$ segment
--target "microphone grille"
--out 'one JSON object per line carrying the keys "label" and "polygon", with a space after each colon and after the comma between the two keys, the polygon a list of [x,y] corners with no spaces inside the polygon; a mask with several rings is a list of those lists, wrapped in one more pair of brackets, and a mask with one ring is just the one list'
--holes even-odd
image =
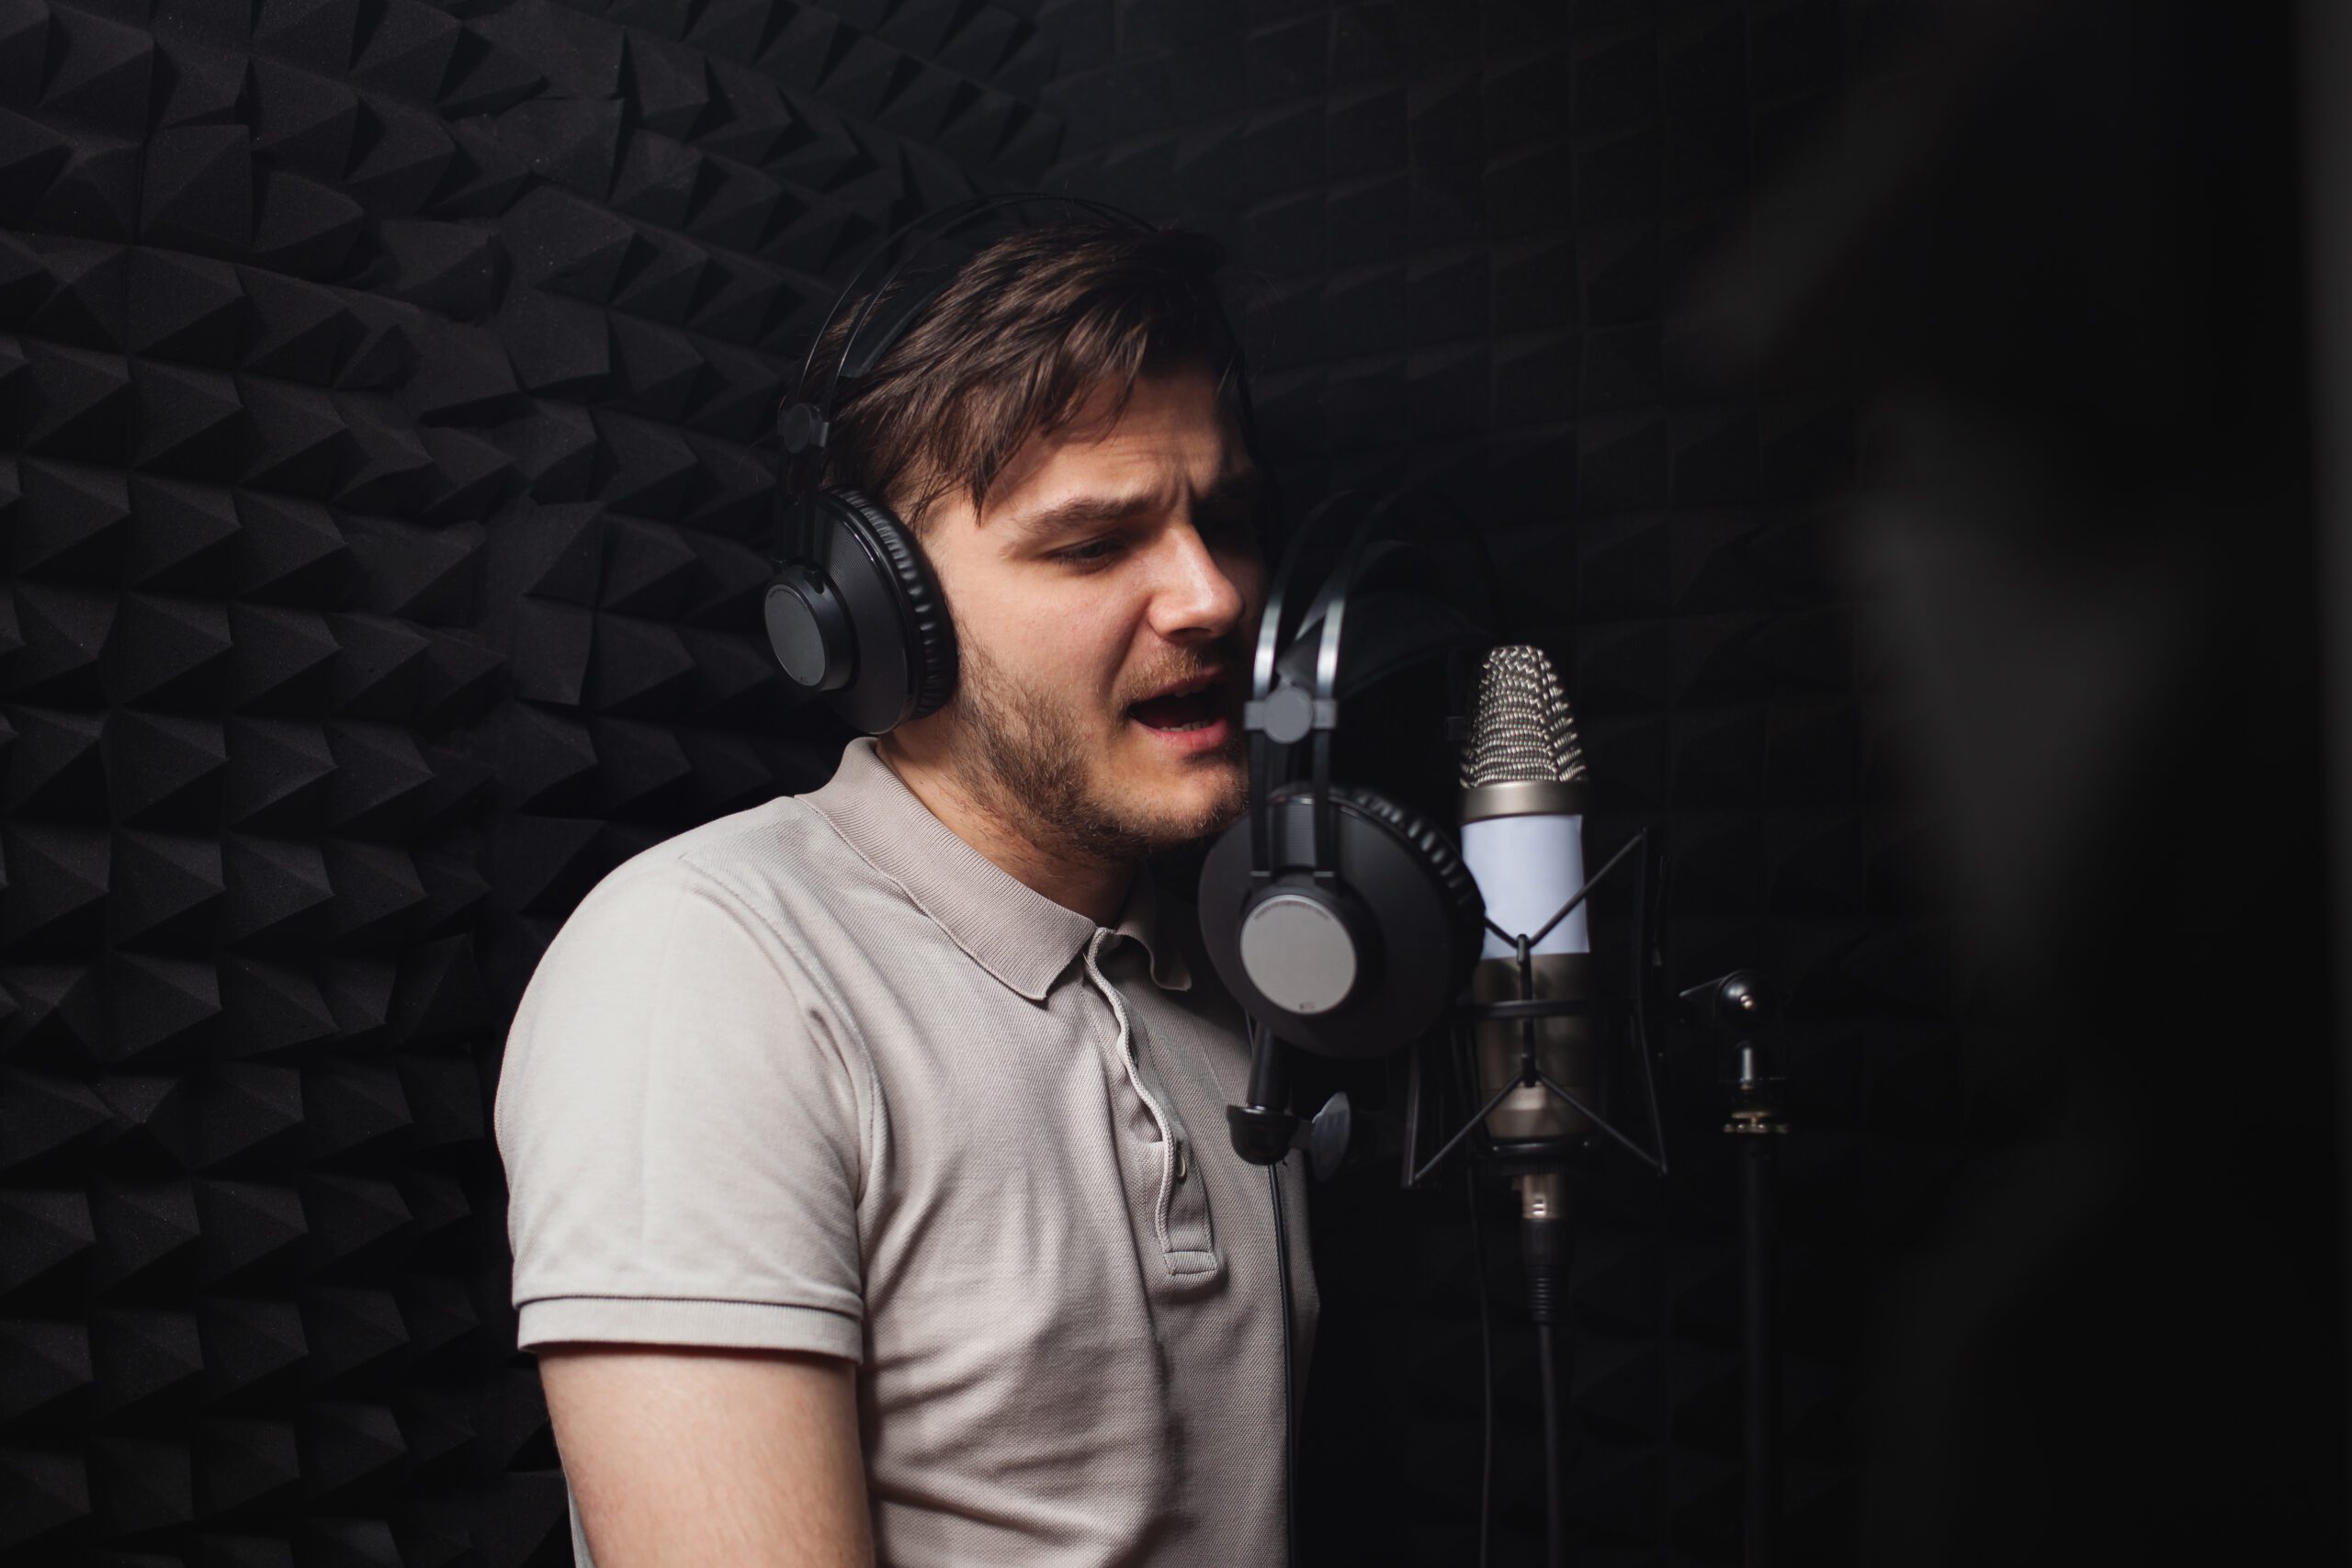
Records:
{"label": "microphone grille", "polygon": [[1510,645],[1493,649],[1487,657],[1478,680],[1472,727],[1462,757],[1462,784],[1467,789],[1512,781],[1582,782],[1585,773],[1581,748],[1566,694],[1554,666],[1542,649],[1528,645]]}

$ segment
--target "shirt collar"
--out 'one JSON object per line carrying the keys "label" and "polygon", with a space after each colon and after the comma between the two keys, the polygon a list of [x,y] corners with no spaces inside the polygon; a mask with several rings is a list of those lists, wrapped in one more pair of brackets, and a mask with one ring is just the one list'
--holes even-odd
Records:
{"label": "shirt collar", "polygon": [[1115,931],[1137,942],[1148,955],[1150,978],[1164,990],[1189,990],[1191,980],[1179,915],[1159,886],[1148,863],[1138,865]]}
{"label": "shirt collar", "polygon": [[[853,850],[899,887],[969,956],[1006,987],[1033,1001],[1045,999],[1057,978],[1087,946],[1097,928],[1088,917],[1060,905],[1007,874],[933,816],[881,757],[872,737],[852,740],[829,783],[802,797],[823,815]],[[1153,981],[1167,989],[1189,989],[1190,976],[1163,899],[1147,867],[1139,867],[1114,931],[1135,940],[1147,950]]]}

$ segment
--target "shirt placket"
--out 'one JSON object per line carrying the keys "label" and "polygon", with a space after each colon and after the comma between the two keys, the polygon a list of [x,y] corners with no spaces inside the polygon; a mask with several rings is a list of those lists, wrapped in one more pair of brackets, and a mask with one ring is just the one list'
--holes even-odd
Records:
{"label": "shirt placket", "polygon": [[1098,927],[1083,953],[1087,977],[1110,1005],[1118,1030],[1114,1050],[1131,1087],[1159,1131],[1160,1172],[1153,1212],[1154,1231],[1170,1271],[1175,1274],[1204,1273],[1217,1267],[1203,1182],[1191,1168],[1193,1157],[1185,1130],[1139,1058],[1139,1028],[1117,988],[1104,976],[1098,961],[1103,945],[1116,932]]}

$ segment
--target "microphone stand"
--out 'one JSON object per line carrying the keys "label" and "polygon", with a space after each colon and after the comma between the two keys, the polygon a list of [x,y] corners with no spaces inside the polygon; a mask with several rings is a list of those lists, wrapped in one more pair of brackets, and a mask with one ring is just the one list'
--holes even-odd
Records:
{"label": "microphone stand", "polygon": [[1782,1495],[1778,1306],[1779,1201],[1778,1140],[1788,1133],[1777,1087],[1784,1082],[1761,1032],[1778,1012],[1778,998],[1760,975],[1741,969],[1682,993],[1703,1021],[1732,1039],[1732,1110],[1723,1131],[1735,1140],[1739,1166],[1741,1238],[1744,1476],[1743,1568],[1770,1568]]}

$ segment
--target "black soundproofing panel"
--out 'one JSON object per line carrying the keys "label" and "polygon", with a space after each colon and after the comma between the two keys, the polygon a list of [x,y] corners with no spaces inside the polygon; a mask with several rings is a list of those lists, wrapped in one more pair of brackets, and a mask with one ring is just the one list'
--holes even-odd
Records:
{"label": "black soundproofing panel", "polygon": [[0,1558],[11,1563],[515,1565],[568,1560],[561,1480],[530,1358],[512,1351],[500,1174],[486,1123],[505,1021],[537,953],[582,890],[625,855],[698,821],[823,779],[841,738],[783,711],[755,618],[767,570],[773,408],[808,304],[885,221],[951,195],[1038,180],[1061,132],[1037,98],[1052,50],[1027,18],[990,3],[805,7],[766,1],[11,0],[0,13],[0,451],[5,717],[5,1088],[0,1088]]}
{"label": "black soundproofing panel", "polygon": [[[515,1568],[569,1562],[560,1472],[531,1357],[513,1350],[501,1175],[487,1127],[503,1032],[530,968],[579,897],[622,858],[697,823],[824,779],[842,735],[784,702],[758,627],[775,460],[768,428],[803,336],[850,259],[888,225],[965,192],[1048,184],[1216,231],[1240,261],[1266,454],[1302,502],[1341,486],[1440,486],[1498,552],[1512,637],[1549,646],[1571,681],[1596,781],[1596,842],[1655,823],[1670,844],[1670,957],[1681,980],[1760,964],[1787,989],[1785,1562],[1853,1561],[1869,1426],[1860,1397],[1879,1262],[1935,1228],[1956,1172],[1994,1142],[1967,1072],[1965,987],[1931,875],[1939,810],[1905,765],[1920,720],[1838,543],[1865,462],[1859,355],[1770,354],[1720,321],[1770,220],[1758,192],[1826,147],[1860,147],[1928,84],[1909,6],[1867,0],[0,0],[0,1563]],[[1321,1190],[1313,1219],[1325,1308],[1302,1459],[1305,1562],[1470,1562],[1479,1529],[1479,1334],[1469,1208],[1486,1217],[1498,1377],[1495,1562],[1536,1562],[1543,1526],[1533,1375],[1500,1188],[1397,1191],[1391,1162]],[[1567,1507],[1579,1563],[1733,1562],[1739,1553],[1736,1249],[1720,1060],[1681,1026],[1660,1041],[1671,1176],[1600,1158],[1576,1181]]]}

